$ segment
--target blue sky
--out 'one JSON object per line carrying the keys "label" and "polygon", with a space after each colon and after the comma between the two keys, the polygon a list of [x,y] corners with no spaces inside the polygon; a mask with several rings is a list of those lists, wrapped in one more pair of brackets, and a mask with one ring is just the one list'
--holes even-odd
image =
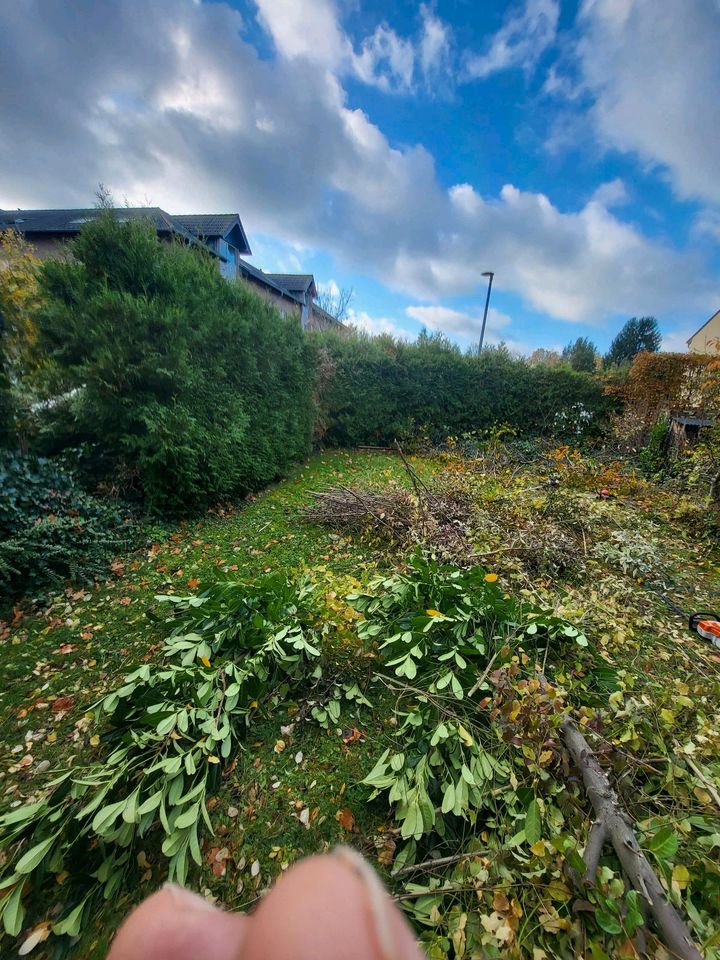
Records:
{"label": "blue sky", "polygon": [[0,87],[14,95],[0,100],[0,207],[88,205],[99,180],[133,203],[151,202],[173,212],[239,211],[250,236],[254,264],[269,270],[312,271],[321,284],[354,288],[353,320],[364,329],[414,337],[422,326],[441,330],[465,347],[476,342],[485,294],[484,270],[496,271],[488,338],[527,354],[537,347],[558,348],[579,335],[590,336],[602,350],[629,315],[655,314],[666,336],[665,348],[677,348],[720,304],[720,63],[715,42],[720,33],[718,0],[684,0],[682,8],[653,0],[438,0],[422,3],[363,0],[233,0],[232,4],[175,0],[56,3],[51,0],[29,0],[0,11]]}

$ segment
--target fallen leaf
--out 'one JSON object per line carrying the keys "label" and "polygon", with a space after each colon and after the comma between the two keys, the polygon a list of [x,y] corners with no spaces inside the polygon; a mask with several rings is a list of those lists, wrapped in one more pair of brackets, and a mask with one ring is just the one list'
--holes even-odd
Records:
{"label": "fallen leaf", "polygon": [[19,948],[18,953],[19,956],[24,956],[28,954],[40,943],[48,939],[52,926],[51,922],[45,921],[36,926]]}
{"label": "fallen leaf", "polygon": [[91,737],[89,741],[90,745],[94,747],[98,746],[100,742],[100,737],[96,734]]}
{"label": "fallen leaf", "polygon": [[498,574],[494,573],[489,573],[485,575],[484,580],[489,583],[494,583],[499,579]]}
{"label": "fallen leaf", "polygon": [[355,825],[355,819],[352,811],[348,808],[341,808],[335,813],[335,818],[346,832],[351,832]]}
{"label": "fallen leaf", "polygon": [[67,655],[75,651],[74,645],[70,644],[64,644],[59,648],[59,653],[63,655]]}
{"label": "fallen leaf", "polygon": [[275,753],[280,753],[284,751],[286,747],[285,741],[281,739],[278,739],[275,744],[273,749]]}
{"label": "fallen leaf", "polygon": [[233,819],[237,817],[239,813],[239,809],[233,806],[229,806],[227,812],[229,818]]}
{"label": "fallen leaf", "polygon": [[260,872],[260,863],[257,859],[251,864],[250,872],[252,877],[256,877]]}
{"label": "fallen leaf", "polygon": [[308,807],[304,807],[301,811],[298,818],[303,825],[307,828],[309,827],[310,815],[310,810]]}
{"label": "fallen leaf", "polygon": [[69,711],[74,704],[76,698],[68,696],[61,696],[52,703],[50,708],[53,713],[63,713]]}
{"label": "fallen leaf", "polygon": [[196,589],[200,582],[199,578],[191,578],[187,580],[187,585],[189,589]]}

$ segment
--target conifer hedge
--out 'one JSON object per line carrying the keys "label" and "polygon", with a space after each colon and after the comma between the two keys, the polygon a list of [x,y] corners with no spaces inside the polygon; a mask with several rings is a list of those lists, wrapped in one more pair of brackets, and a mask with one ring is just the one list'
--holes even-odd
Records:
{"label": "conifer hedge", "polygon": [[313,414],[314,354],[298,322],[285,318],[242,284],[225,282],[208,253],[159,241],[152,225],[137,219],[119,220],[108,211],[86,225],[72,246],[73,260],[47,260],[42,267],[40,281],[44,305],[37,316],[39,345],[53,379],[48,385],[49,403],[45,412],[48,453],[85,443],[94,453],[94,468],[125,495],[137,493],[149,511],[167,515],[192,512],[223,499],[259,489],[279,476],[309,451]]}

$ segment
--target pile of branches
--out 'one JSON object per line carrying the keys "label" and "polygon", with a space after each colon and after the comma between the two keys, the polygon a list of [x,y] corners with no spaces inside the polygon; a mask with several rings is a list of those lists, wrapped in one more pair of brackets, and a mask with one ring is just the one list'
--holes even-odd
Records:
{"label": "pile of branches", "polygon": [[464,491],[455,489],[431,490],[398,448],[411,483],[411,489],[371,489],[339,485],[328,490],[312,492],[313,502],[304,512],[308,521],[342,531],[357,531],[370,534],[394,546],[401,547],[419,543],[436,548],[442,556],[459,562],[470,557],[469,527],[473,512],[472,499]]}

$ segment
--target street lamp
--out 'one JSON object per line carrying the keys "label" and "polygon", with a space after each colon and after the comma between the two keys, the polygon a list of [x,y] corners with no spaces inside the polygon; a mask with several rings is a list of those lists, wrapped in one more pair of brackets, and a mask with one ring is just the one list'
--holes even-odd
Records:
{"label": "street lamp", "polygon": [[483,345],[490,298],[492,285],[494,276],[494,272],[488,271],[482,273],[482,276],[489,277],[487,293],[482,324],[479,346],[478,355],[481,353]]}

